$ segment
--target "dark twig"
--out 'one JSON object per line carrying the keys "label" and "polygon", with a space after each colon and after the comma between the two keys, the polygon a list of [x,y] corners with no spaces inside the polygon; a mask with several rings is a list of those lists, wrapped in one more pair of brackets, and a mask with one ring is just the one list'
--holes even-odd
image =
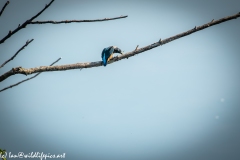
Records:
{"label": "dark twig", "polygon": [[[31,77],[21,81],[17,83],[4,88],[0,90],[0,92],[1,92],[8,89],[18,85],[22,83],[32,79],[36,77],[43,72],[40,72],[35,75]],[[51,66],[58,62],[61,58],[61,57],[58,59],[49,66]]]}
{"label": "dark twig", "polygon": [[30,44],[34,39],[29,40],[31,41],[26,41],[25,45],[20,48],[12,57],[3,63],[0,67],[1,68],[10,61],[14,59],[20,51],[24,49],[24,48],[28,46],[28,44]]}
{"label": "dark twig", "polygon": [[29,22],[29,24],[45,24],[49,23],[54,24],[69,23],[73,23],[73,22],[77,23],[84,22],[95,22],[106,21],[118,19],[129,17],[126,15],[126,16],[122,16],[111,18],[98,19],[92,20],[72,20],[56,21],[51,21],[53,20],[45,21],[37,21]]}
{"label": "dark twig", "polygon": [[7,1],[3,7],[0,13],[0,17],[1,16],[4,10],[9,3],[9,1]]}
{"label": "dark twig", "polygon": [[126,15],[127,16],[122,16],[111,18],[98,19],[92,20],[73,20],[57,21],[32,21],[36,18],[51,5],[54,0],[50,0],[52,1],[44,7],[41,11],[34,16],[28,20],[26,20],[21,26],[20,23],[16,29],[12,31],[10,30],[8,34],[3,38],[0,40],[0,44],[2,43],[9,38],[14,34],[20,30],[24,28],[29,24],[44,24],[48,23],[57,24],[64,23],[68,23],[77,22],[75,23],[84,22],[95,22],[106,21],[118,19],[129,17]]}
{"label": "dark twig", "polygon": [[[160,40],[154,43],[139,49],[135,51],[135,50],[119,56],[117,56],[111,59],[109,63],[117,62],[118,61],[127,58],[131,57],[138,54],[154,48],[168,43],[175,40],[191,34],[196,32],[221,23],[240,17],[240,11],[239,13],[231,16],[222,18],[218,20],[213,21],[197,27],[171,37],[163,40],[160,39]],[[27,68],[18,67],[14,68],[0,76],[0,82],[15,74],[22,74],[27,75],[40,72],[59,71],[84,68],[89,68],[102,66],[102,61],[98,61],[96,62],[91,62],[81,63],[71,64],[56,66],[44,66],[26,69]]]}
{"label": "dark twig", "polygon": [[61,60],[62,57],[59,58],[51,64],[49,65],[52,66],[60,60]]}
{"label": "dark twig", "polygon": [[54,0],[51,0],[51,2],[49,4],[45,5],[45,7],[39,12],[34,16],[31,18],[27,20],[21,25],[18,26],[15,30],[11,31],[9,31],[9,32],[4,38],[0,40],[0,44],[4,42],[5,40],[9,38],[14,34],[20,30],[26,27],[30,22],[36,18],[44,11],[51,5]]}

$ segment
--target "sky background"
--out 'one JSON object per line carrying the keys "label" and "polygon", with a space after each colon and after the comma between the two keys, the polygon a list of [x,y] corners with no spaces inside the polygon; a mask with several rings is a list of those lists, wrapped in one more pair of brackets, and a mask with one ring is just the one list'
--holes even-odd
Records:
{"label": "sky background", "polygon": [[[147,159],[156,160],[204,160],[208,159],[225,160],[240,160],[240,154],[240,62],[240,19],[235,19],[206,29],[124,60],[109,65],[87,69],[56,72],[44,72],[34,79],[0,93],[0,148],[5,149],[12,154],[38,152],[57,154],[66,153],[66,160],[143,160]],[[125,52],[133,51],[136,46],[143,47],[158,41],[188,30],[211,21],[240,12],[240,0],[210,0],[194,1],[190,0],[146,1],[69,1],[57,0],[35,20],[79,20],[117,17],[128,14],[127,18],[111,21],[88,23],[29,25],[17,33],[0,45],[0,65],[10,58],[27,40],[34,39],[15,59],[0,69],[0,76],[14,67],[20,66],[27,68],[49,65],[60,57],[63,57],[56,65],[100,61],[103,48],[113,45],[117,46]],[[12,0],[0,18],[0,39],[12,30],[40,11],[49,0],[36,1],[24,0],[20,1]],[[0,89],[32,76],[14,75],[0,83]],[[5,4],[6,0],[0,0],[0,8]]]}

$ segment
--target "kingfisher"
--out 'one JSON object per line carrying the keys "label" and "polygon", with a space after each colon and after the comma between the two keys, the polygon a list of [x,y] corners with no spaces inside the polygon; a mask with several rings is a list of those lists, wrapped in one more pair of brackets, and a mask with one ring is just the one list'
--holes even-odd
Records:
{"label": "kingfisher", "polygon": [[113,54],[116,53],[122,54],[124,53],[120,50],[122,49],[120,49],[116,46],[110,46],[108,47],[103,49],[101,56],[102,57],[103,65],[105,66],[107,65],[107,61],[108,62],[113,58]]}

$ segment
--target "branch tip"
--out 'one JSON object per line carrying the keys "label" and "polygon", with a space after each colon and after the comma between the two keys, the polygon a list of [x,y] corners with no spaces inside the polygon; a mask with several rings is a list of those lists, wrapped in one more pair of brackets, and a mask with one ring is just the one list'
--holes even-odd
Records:
{"label": "branch tip", "polygon": [[159,42],[161,45],[162,41],[161,38],[160,38]]}
{"label": "branch tip", "polygon": [[10,2],[8,0],[3,7],[0,12],[0,16],[1,16],[6,7]]}
{"label": "branch tip", "polygon": [[12,60],[16,57],[18,53],[26,47],[29,45],[27,44],[30,44],[34,39],[29,40],[31,41],[27,40],[25,44],[25,45],[22,46],[12,57],[3,63],[0,67],[1,68],[6,64]]}
{"label": "branch tip", "polygon": [[51,64],[49,65],[51,66],[58,62],[60,59],[61,61],[61,57],[59,58]]}
{"label": "branch tip", "polygon": [[121,17],[107,18],[100,19],[90,20],[70,20],[54,21],[50,20],[46,21],[32,21],[28,23],[30,24],[48,24],[46,23],[54,24],[69,23],[75,23],[90,22],[97,22],[106,21],[119,19],[129,17],[127,16],[119,16]]}
{"label": "branch tip", "polygon": [[137,45],[135,49],[135,52],[137,50],[139,45]]}

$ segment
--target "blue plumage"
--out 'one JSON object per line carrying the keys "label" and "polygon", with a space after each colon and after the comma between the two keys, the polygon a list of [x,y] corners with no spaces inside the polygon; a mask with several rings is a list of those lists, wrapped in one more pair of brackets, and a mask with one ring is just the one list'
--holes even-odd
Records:
{"label": "blue plumage", "polygon": [[114,53],[118,53],[122,54],[121,48],[120,50],[119,48],[115,46],[111,46],[103,49],[101,57],[102,57],[103,65],[106,66],[108,61],[110,61],[110,60],[113,56]]}
{"label": "blue plumage", "polygon": [[106,57],[104,53],[102,56],[103,64],[105,67],[107,65],[107,61],[105,57]]}

